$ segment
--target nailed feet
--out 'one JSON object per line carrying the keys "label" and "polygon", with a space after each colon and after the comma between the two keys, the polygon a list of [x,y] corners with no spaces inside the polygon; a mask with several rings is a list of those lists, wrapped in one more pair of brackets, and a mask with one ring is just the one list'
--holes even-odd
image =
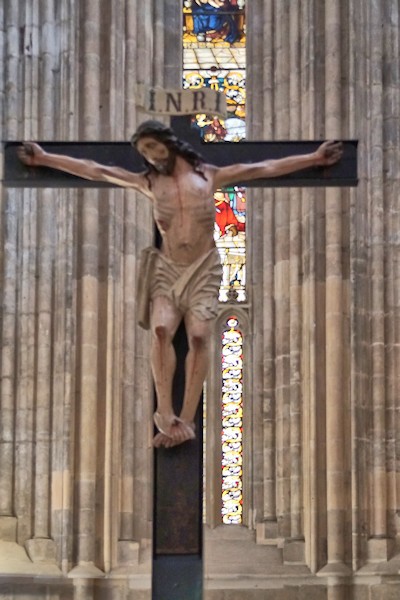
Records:
{"label": "nailed feet", "polygon": [[158,412],[156,412],[153,417],[156,426],[159,431],[153,439],[153,446],[157,448],[161,447],[170,448],[195,438],[195,427],[193,422],[186,422],[174,415],[168,416],[162,415]]}

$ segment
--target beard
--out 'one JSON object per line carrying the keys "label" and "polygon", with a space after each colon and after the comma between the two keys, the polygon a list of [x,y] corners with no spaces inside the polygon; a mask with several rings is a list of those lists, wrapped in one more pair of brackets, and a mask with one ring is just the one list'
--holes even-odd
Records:
{"label": "beard", "polygon": [[168,176],[172,175],[174,168],[176,160],[176,156],[174,153],[170,152],[167,159],[165,161],[161,163],[157,163],[153,164],[154,169],[155,169],[158,174]]}

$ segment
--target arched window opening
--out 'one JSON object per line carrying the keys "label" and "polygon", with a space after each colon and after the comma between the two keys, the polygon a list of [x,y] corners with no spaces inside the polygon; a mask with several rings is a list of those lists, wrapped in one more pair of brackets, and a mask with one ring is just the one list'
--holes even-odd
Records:
{"label": "arched window opening", "polygon": [[[239,141],[245,138],[246,94],[246,39],[245,0],[183,0],[183,87],[193,89],[208,87],[224,93],[227,103],[227,115],[225,119],[214,115],[198,114],[193,119],[193,126],[205,142]],[[214,197],[216,214],[214,237],[220,254],[223,267],[223,274],[220,291],[220,302],[227,302],[233,298],[239,302],[244,302],[246,298],[245,286],[246,280],[245,192],[243,188],[236,187],[217,191]]]}
{"label": "arched window opening", "polygon": [[222,335],[222,359],[221,363],[222,375],[222,390],[221,407],[222,429],[221,434],[222,456],[222,499],[221,512],[223,524],[241,524],[243,511],[243,337],[238,318],[231,315],[227,320]]}
{"label": "arched window opening", "polygon": [[[183,89],[196,89],[208,87],[224,93],[227,103],[227,114],[225,119],[213,115],[199,114],[193,117],[192,124],[205,142],[237,142],[245,139],[246,95],[246,0],[182,0]],[[221,464],[222,489],[221,494],[215,489],[212,513],[225,524],[242,524],[243,517],[243,337],[237,315],[224,319],[222,338],[217,341],[216,356],[221,355],[222,359],[213,375],[214,384],[212,393],[206,388],[204,392],[204,410],[216,408],[214,401],[220,405],[219,424],[213,420],[213,444],[222,451]],[[214,196],[215,210],[214,240],[220,254],[223,271],[219,296],[222,313],[231,302],[244,304],[247,300],[246,289],[246,189],[237,186],[216,191]],[[217,497],[221,497],[221,507],[216,507]],[[215,438],[222,429],[221,442]],[[206,430],[206,420],[204,412],[204,433]],[[222,377],[222,394],[218,396],[221,384]],[[206,505],[204,505],[204,520],[206,517]]]}

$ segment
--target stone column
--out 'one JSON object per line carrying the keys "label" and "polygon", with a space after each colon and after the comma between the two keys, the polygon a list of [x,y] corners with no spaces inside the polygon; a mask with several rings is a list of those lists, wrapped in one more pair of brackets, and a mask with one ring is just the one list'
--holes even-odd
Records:
{"label": "stone column", "polygon": [[[136,335],[135,303],[136,265],[140,250],[152,240],[151,211],[147,201],[136,202],[135,193],[118,190],[79,193],[75,190],[5,190],[2,197],[1,238],[5,251],[2,262],[2,361],[0,439],[0,539],[24,544],[32,561],[58,561],[65,575],[73,565],[80,564],[71,577],[100,576],[99,566],[108,571],[125,559],[130,566],[138,561],[138,543],[132,552],[118,554],[118,520],[123,496],[123,511],[129,512],[129,530],[121,523],[121,539],[127,539],[131,551],[134,540],[150,538],[151,503],[149,430],[142,425],[150,422],[151,396],[147,338]],[[4,103],[3,139],[126,139],[136,128],[136,82],[150,82],[152,66],[152,10],[139,10],[134,3],[117,0],[108,7],[96,0],[83,6],[69,0],[7,3],[1,15],[2,52],[5,67],[0,85],[0,93]],[[124,457],[124,474],[120,476],[121,452]],[[121,436],[122,423],[128,433]]]}
{"label": "stone column", "polygon": [[[135,322],[135,297],[131,294],[134,288],[136,275],[136,240],[132,232],[136,232],[136,205],[135,194],[127,191],[124,207],[124,240],[123,307],[124,320],[125,324],[122,343],[123,355],[123,368],[120,435],[121,435],[120,482],[121,488],[119,514],[120,518],[118,539],[120,548],[126,541],[129,545],[134,538],[134,476],[135,470],[133,461],[135,441],[134,436],[134,416],[135,350],[136,331]],[[126,67],[125,80],[126,90],[132,90],[132,93],[127,93],[126,104],[124,115],[126,123],[127,133],[129,129],[134,130],[136,126],[136,116],[134,98],[134,91],[136,83],[136,65],[137,55],[138,23],[136,8],[129,2],[126,7]]]}
{"label": "stone column", "polygon": [[[24,512],[23,500],[16,506],[15,499],[15,486],[19,487],[21,483],[20,473],[16,474],[15,470],[18,464],[25,469],[25,484],[27,480],[27,457],[29,465],[29,447],[32,439],[21,416],[21,401],[17,401],[16,394],[22,366],[22,359],[19,367],[14,359],[19,356],[16,331],[19,322],[26,332],[26,316],[23,323],[17,316],[21,305],[18,289],[21,279],[21,266],[19,262],[19,256],[22,245],[21,228],[22,207],[21,198],[22,194],[14,192],[9,203],[2,216],[2,241],[5,247],[3,288],[4,300],[4,317],[2,321],[3,349],[2,355],[1,424],[1,506],[2,523],[10,524],[10,518],[14,524],[10,541],[16,541],[17,529],[15,516]],[[19,114],[22,104],[20,92],[21,83],[19,50],[21,39],[19,24],[21,8],[17,2],[4,8],[4,83],[2,90],[7,128],[11,138],[16,139],[20,133]],[[23,543],[30,536],[30,528],[26,522],[18,533]],[[16,453],[16,439],[22,441],[20,459]],[[28,246],[29,232],[25,229],[24,246]],[[28,509],[28,521],[30,512]]]}
{"label": "stone column", "polygon": [[[17,319],[17,289],[18,273],[17,266],[18,244],[18,221],[21,193],[15,192],[7,196],[13,200],[6,203],[0,217],[2,226],[1,233],[1,241],[4,253],[2,278],[3,314],[1,328],[2,350],[1,373],[0,408],[1,413],[0,426],[0,506],[1,523],[14,518],[13,501],[13,477],[15,462],[15,423],[16,413],[15,398],[16,372],[17,367],[15,363],[16,343],[15,331]],[[7,132],[11,139],[16,139],[18,135],[18,73],[19,57],[18,21],[19,7],[17,3],[9,3],[4,8],[4,27],[2,31],[4,66],[3,76],[1,80],[1,97],[4,113],[3,132]]]}
{"label": "stone column", "polygon": [[359,137],[359,185],[351,194],[350,217],[350,274],[351,290],[350,317],[352,330],[350,343],[351,355],[351,374],[350,389],[352,440],[351,458],[352,496],[352,566],[355,571],[365,562],[367,532],[364,524],[368,522],[369,500],[369,441],[368,437],[369,407],[367,400],[370,396],[369,376],[371,371],[369,351],[370,325],[369,305],[370,301],[369,286],[369,262],[368,255],[369,221],[367,204],[368,190],[366,175],[368,168],[368,137],[357,132],[365,130],[359,126],[359,115],[365,115],[367,111],[367,87],[365,81],[365,61],[369,51],[367,38],[368,24],[366,17],[367,5],[354,0],[349,7],[349,38],[350,42],[348,79],[349,91],[349,137]]}
{"label": "stone column", "polygon": [[[75,577],[100,575],[99,570],[94,566],[96,561],[96,491],[98,430],[100,422],[98,395],[98,372],[97,368],[99,335],[98,331],[99,291],[98,273],[99,263],[99,217],[98,192],[94,190],[86,190],[80,193],[79,204],[79,230],[78,239],[80,252],[78,256],[78,292],[77,353],[78,368],[77,379],[77,395],[75,409],[75,433],[76,455],[74,488],[77,525],[76,566],[69,575]],[[82,52],[81,59],[82,69],[81,90],[81,129],[84,139],[96,139],[98,134],[100,97],[100,2],[96,1],[84,4],[80,15]]]}
{"label": "stone column", "polygon": [[[257,525],[257,538],[260,543],[272,541],[276,543],[277,533],[276,510],[275,432],[275,391],[274,334],[275,310],[273,296],[274,274],[274,191],[249,189],[247,193],[249,205],[247,255],[248,268],[252,322],[252,352],[254,359],[252,371],[253,449],[253,480],[254,508]],[[247,4],[247,21],[249,31],[254,32],[247,38],[247,70],[249,83],[247,93],[247,123],[249,140],[260,138],[260,131],[263,131],[263,138],[273,139],[273,117],[274,97],[272,84],[273,78],[273,16],[272,3],[266,3],[261,0],[257,0]],[[263,70],[260,78],[260,66]]]}
{"label": "stone column", "polygon": [[[74,416],[76,381],[76,317],[78,304],[76,279],[78,198],[76,190],[53,190],[50,197],[55,209],[55,220],[49,232],[55,229],[55,245],[53,257],[54,278],[53,283],[53,336],[51,352],[52,356],[52,425],[53,437],[51,447],[51,533],[55,542],[57,559],[65,575],[70,570],[72,560],[73,500],[74,480],[73,464]],[[77,51],[75,33],[78,21],[78,6],[67,0],[60,5],[53,32],[47,28],[49,39],[49,62],[48,87],[46,91],[46,101],[53,107],[52,118],[42,117],[47,124],[44,136],[48,139],[59,139],[74,140],[78,139],[79,124],[76,98],[79,80],[71,75],[75,70]],[[60,46],[50,46],[55,39]],[[54,80],[54,72],[60,77]]]}
{"label": "stone column", "polygon": [[382,6],[378,5],[371,5],[371,36],[373,40],[371,47],[371,111],[371,130],[374,159],[370,164],[372,223],[371,272],[372,276],[371,329],[372,357],[372,381],[373,449],[373,491],[372,536],[378,540],[386,537],[387,525],[387,501],[385,423],[386,413],[385,374],[385,298],[384,247],[382,243],[384,236],[384,198],[382,193],[383,177],[382,165],[383,139],[383,87],[381,67],[383,50],[382,21]]}
{"label": "stone column", "polygon": [[400,162],[400,89],[399,64],[400,32],[399,28],[400,6],[387,2],[385,6],[386,24],[383,42],[383,80],[385,84],[383,99],[384,120],[383,125],[384,140],[383,155],[383,171],[385,175],[383,187],[386,198],[385,210],[386,220],[386,263],[384,269],[386,281],[386,305],[385,309],[387,338],[386,370],[387,468],[388,526],[387,531],[388,545],[383,549],[388,551],[384,556],[390,558],[398,548],[394,546],[394,538],[399,537],[398,509],[399,502],[400,478],[398,471],[399,439],[398,404],[399,400],[400,380],[400,243],[399,235],[400,227],[399,193],[400,187],[398,166]]}
{"label": "stone column", "polygon": [[31,528],[33,507],[31,501],[31,496],[34,490],[31,466],[33,458],[34,402],[34,348],[35,344],[34,333],[35,291],[35,275],[34,266],[36,258],[36,214],[32,192],[25,200],[20,215],[19,233],[21,241],[21,246],[19,258],[17,284],[20,292],[18,296],[18,307],[19,319],[17,323],[17,362],[16,413],[15,430],[16,444],[15,448],[14,497],[14,509],[18,518],[18,537],[20,542],[24,542],[31,537]]}
{"label": "stone column", "polygon": [[371,365],[372,467],[371,493],[373,497],[370,519],[370,538],[368,542],[368,558],[371,563],[389,559],[393,553],[394,540],[398,527],[395,516],[398,503],[397,478],[395,466],[395,443],[397,423],[395,417],[395,396],[398,392],[398,380],[393,372],[396,341],[396,294],[395,290],[396,270],[392,268],[397,261],[396,236],[396,206],[398,195],[398,183],[394,183],[398,159],[399,126],[397,117],[399,88],[398,67],[398,51],[399,43],[398,20],[399,16],[398,7],[389,3],[371,5],[367,15],[369,22],[368,34],[370,67],[366,74],[369,82],[368,103],[369,107],[369,166],[370,240],[371,247],[370,264],[371,322]]}
{"label": "stone column", "polygon": [[[297,551],[294,557],[298,561],[304,560],[302,544],[298,542],[303,540],[302,512],[303,508],[302,485],[302,453],[301,449],[302,435],[302,401],[301,378],[301,334],[302,330],[301,317],[302,312],[301,295],[301,200],[302,196],[301,190],[292,188],[289,193],[290,213],[290,227],[289,231],[290,249],[290,271],[289,275],[290,287],[290,431],[290,464],[291,468],[290,479],[290,513],[291,517],[290,530],[290,538],[296,545],[292,544],[292,550],[296,547]],[[301,82],[301,55],[299,51],[301,38],[300,3],[296,1],[291,3],[289,25],[289,48],[290,68],[289,91],[290,112],[289,116],[290,128],[290,138],[295,139],[301,139]]]}
{"label": "stone column", "polygon": [[61,566],[63,573],[67,573],[71,564],[71,550],[73,514],[73,457],[71,452],[73,435],[73,412],[75,392],[75,375],[76,328],[75,317],[77,305],[75,272],[76,242],[75,232],[76,214],[76,199],[73,192],[64,190],[59,192],[55,205],[58,224],[56,228],[57,234],[57,242],[54,254],[54,284],[52,366],[52,429],[54,437],[51,449],[51,513],[50,518],[52,535],[57,548],[57,558]]}
{"label": "stone column", "polygon": [[[275,360],[276,426],[276,467],[277,487],[276,491],[278,530],[279,538],[290,538],[290,367],[290,267],[289,263],[290,251],[290,213],[289,190],[285,188],[275,191],[274,239],[274,290],[275,312]],[[289,118],[290,112],[289,103],[290,57],[288,41],[289,37],[289,24],[286,11],[287,7],[286,3],[275,4],[273,31],[275,46],[274,88],[275,94],[274,121],[274,139],[289,139],[290,127]]]}
{"label": "stone column", "polygon": [[[325,299],[325,208],[323,202],[323,189],[302,189],[302,269],[303,273],[302,294],[303,309],[302,314],[302,361],[303,434],[302,453],[303,474],[305,555],[306,561],[312,572],[316,572],[325,562],[326,546],[326,480],[325,457],[326,453],[325,408],[325,319],[324,315]],[[301,135],[303,139],[318,139],[323,138],[324,123],[323,94],[325,68],[323,63],[324,57],[323,46],[324,16],[322,2],[301,3]]]}
{"label": "stone column", "polygon": [[[338,189],[327,189],[326,194],[326,430],[327,444],[326,459],[327,481],[327,555],[328,565],[321,572],[337,575],[347,575],[349,571],[345,565],[346,525],[346,511],[349,505],[348,478],[346,463],[346,443],[347,437],[346,403],[348,396],[348,382],[344,376],[346,372],[345,324],[346,300],[346,291],[343,279],[342,248],[344,235],[342,229],[342,202],[343,194]],[[340,138],[342,133],[341,92],[341,15],[339,2],[330,2],[325,5],[325,105],[326,138],[330,139]]]}
{"label": "stone column", "polygon": [[38,234],[41,241],[37,265],[37,296],[37,339],[36,344],[37,358],[35,424],[36,428],[35,437],[36,441],[35,462],[35,498],[34,503],[36,507],[34,519],[34,539],[48,538],[50,534],[49,529],[50,498],[49,491],[50,467],[51,411],[51,349],[52,343],[54,298],[53,293],[53,266],[54,240],[46,233],[51,231],[55,218],[55,213],[52,195],[44,192],[39,200],[38,221]]}

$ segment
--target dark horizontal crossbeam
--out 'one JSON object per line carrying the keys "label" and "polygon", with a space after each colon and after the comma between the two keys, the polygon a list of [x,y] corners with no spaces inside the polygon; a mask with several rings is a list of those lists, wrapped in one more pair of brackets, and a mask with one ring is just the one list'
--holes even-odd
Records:
{"label": "dark horizontal crossbeam", "polygon": [[[278,159],[293,155],[307,154],[316,151],[323,141],[251,141],[206,143],[202,141],[196,128],[191,126],[191,116],[182,117],[171,117],[171,125],[178,137],[187,141],[205,158],[206,162],[220,166],[225,166],[237,163],[253,163],[268,159]],[[252,187],[311,187],[356,186],[358,182],[357,167],[357,140],[343,141],[343,156],[338,163],[328,168],[317,167],[303,170],[277,178],[261,179],[250,182],[241,182],[241,185]]]}
{"label": "dark horizontal crossbeam", "polygon": [[[252,163],[267,159],[273,159],[314,152],[321,142],[311,141],[280,141],[268,142],[260,141],[235,143],[231,142],[204,143],[195,136],[189,142],[201,153],[206,162],[222,166],[238,163]],[[36,188],[41,187],[56,188],[75,187],[104,188],[117,187],[111,183],[86,180],[57,170],[42,167],[38,168],[27,167],[20,162],[17,156],[17,148],[22,142],[4,142],[4,173],[3,184],[7,187],[23,187]],[[342,159],[334,166],[327,168],[311,168],[277,178],[263,179],[246,183],[251,187],[280,187],[353,186],[357,185],[357,141],[343,141],[344,151]],[[73,157],[92,160],[110,166],[118,166],[134,172],[142,171],[144,167],[140,154],[127,142],[55,142],[39,142],[45,151],[58,154],[65,154]],[[184,138],[188,139],[187,130]],[[240,185],[247,185],[244,180]]]}

